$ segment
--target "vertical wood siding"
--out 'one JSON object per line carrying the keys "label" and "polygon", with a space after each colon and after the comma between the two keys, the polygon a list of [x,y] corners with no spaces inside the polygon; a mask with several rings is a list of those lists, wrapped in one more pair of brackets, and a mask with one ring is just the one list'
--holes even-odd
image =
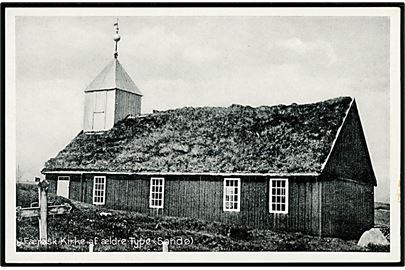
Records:
{"label": "vertical wood siding", "polygon": [[[106,184],[106,196],[105,205],[100,207],[131,211],[152,215],[160,215],[182,217],[189,217],[238,225],[245,225],[250,227],[266,229],[292,231],[300,231],[311,234],[319,234],[319,185],[315,177],[289,177],[289,214],[275,214],[269,212],[269,177],[260,176],[256,177],[232,176],[241,179],[241,185],[240,212],[229,212],[223,211],[223,176],[164,176],[165,180],[164,209],[149,209],[150,176],[138,175],[107,175]],[[83,201],[92,204],[94,174],[84,174],[81,182],[80,175],[71,176],[71,198],[75,200],[82,200],[80,196],[80,182],[82,186]],[[47,179],[57,179],[57,175],[47,175]]]}
{"label": "vertical wood siding", "polygon": [[135,116],[140,114],[141,112],[141,96],[131,93],[125,92],[127,91],[116,90],[116,94],[115,115],[115,123],[123,119],[129,115],[131,115]]}
{"label": "vertical wood siding", "polygon": [[344,124],[336,141],[334,148],[324,169],[323,175],[327,178],[332,179],[336,179],[340,177],[351,179],[366,183],[375,184],[375,177],[370,158],[362,127],[361,124],[356,104],[354,103],[348,114]]}
{"label": "vertical wood siding", "polygon": [[357,239],[364,231],[368,230],[374,226],[374,196],[373,191],[374,187],[370,184],[368,185],[353,181],[331,180],[331,181],[322,181],[322,235],[327,236],[334,236],[342,238]]}
{"label": "vertical wood siding", "polygon": [[51,174],[46,174],[46,179],[49,183],[48,192],[56,194],[57,192],[57,182],[58,176],[70,176],[69,193],[69,197],[70,199],[80,201],[80,175],[75,174],[73,175],[65,174],[61,175]]}
{"label": "vertical wood siding", "polygon": [[370,229],[374,224],[374,185],[376,181],[371,162],[356,104],[353,103],[338,137],[327,164],[325,166],[321,181],[322,183],[322,225],[321,234],[327,236],[335,236],[345,238],[358,238],[366,230]]}
{"label": "vertical wood siding", "polygon": [[51,174],[47,174],[45,179],[49,182],[48,192],[51,193],[56,194],[57,192],[57,176],[59,175]]}
{"label": "vertical wood siding", "polygon": [[100,91],[86,92],[85,95],[84,117],[83,128],[86,131],[93,129],[93,114],[96,108],[96,99],[97,93],[104,92],[105,94],[105,108],[104,106],[105,113],[104,118],[105,116],[105,129],[109,129],[113,127],[114,123],[114,116],[116,100],[115,94],[116,90],[106,90],[104,91]]}

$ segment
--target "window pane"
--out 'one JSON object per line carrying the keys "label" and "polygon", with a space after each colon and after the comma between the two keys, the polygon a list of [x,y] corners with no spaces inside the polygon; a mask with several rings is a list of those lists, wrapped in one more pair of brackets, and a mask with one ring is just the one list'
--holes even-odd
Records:
{"label": "window pane", "polygon": [[164,184],[164,179],[158,178],[151,178],[150,200],[150,206],[153,207],[159,207],[159,208],[163,206],[163,197],[164,187],[163,182]]}

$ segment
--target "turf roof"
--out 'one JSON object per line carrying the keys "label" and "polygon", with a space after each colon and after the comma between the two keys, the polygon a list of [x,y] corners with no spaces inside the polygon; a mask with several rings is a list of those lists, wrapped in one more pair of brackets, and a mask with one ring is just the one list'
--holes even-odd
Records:
{"label": "turf roof", "polygon": [[113,129],[100,133],[80,133],[55,157],[46,162],[44,171],[73,170],[81,170],[123,172],[164,172],[187,173],[319,173],[330,151],[334,140],[352,101],[351,97],[341,97],[316,103],[297,105],[298,104],[254,107],[235,105],[228,107],[205,107],[197,108],[189,107],[153,113],[142,117],[128,118],[116,124]]}

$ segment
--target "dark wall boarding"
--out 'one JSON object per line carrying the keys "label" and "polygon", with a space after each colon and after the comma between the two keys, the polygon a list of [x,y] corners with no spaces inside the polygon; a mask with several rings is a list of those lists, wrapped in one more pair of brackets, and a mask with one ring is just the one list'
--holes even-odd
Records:
{"label": "dark wall boarding", "polygon": [[327,235],[346,238],[358,238],[364,231],[368,230],[374,226],[374,189],[373,185],[360,183],[355,181],[348,181],[335,180],[331,181],[322,181],[322,235]]}
{"label": "dark wall boarding", "polygon": [[356,180],[362,182],[376,185],[376,178],[371,163],[370,157],[361,123],[356,104],[354,103],[351,108],[343,125],[332,152],[322,174],[325,178],[334,179],[339,177]]}
{"label": "dark wall boarding", "polygon": [[[164,201],[163,208],[149,208],[151,176],[137,175],[107,175],[106,180],[105,204],[101,207],[132,211],[153,215],[188,217],[265,229],[295,231],[300,231],[315,235],[332,235],[350,230],[344,227],[346,223],[340,221],[354,217],[346,212],[357,211],[370,214],[372,210],[366,209],[373,200],[362,188],[364,184],[355,189],[345,183],[329,184],[335,182],[319,182],[316,177],[288,177],[288,214],[270,213],[269,191],[270,187],[269,177],[261,176],[256,177],[250,176],[232,176],[232,178],[241,178],[240,212],[228,212],[223,210],[224,192],[224,176],[164,176]],[[82,175],[70,175],[69,195],[70,199],[93,203],[93,183],[95,175],[84,174]],[[50,192],[56,192],[57,181],[58,175],[47,174],[47,178],[51,183]],[[355,204],[357,208],[349,207],[348,196],[352,199],[358,198],[360,193],[362,201]],[[361,227],[366,227],[373,222],[369,218],[362,223],[364,219],[360,218],[356,226]],[[329,197],[328,192],[334,192],[337,196]],[[340,191],[338,189],[347,185],[347,189]],[[337,208],[335,204],[343,204]],[[346,213],[336,213],[341,210]],[[324,214],[321,221],[320,214]],[[330,225],[337,221],[336,225]]]}
{"label": "dark wall boarding", "polygon": [[139,115],[141,112],[141,96],[126,92],[127,91],[116,90],[116,104],[119,102],[120,106],[115,105],[115,122],[119,122],[118,121],[123,119],[129,114],[134,115],[132,116]]}

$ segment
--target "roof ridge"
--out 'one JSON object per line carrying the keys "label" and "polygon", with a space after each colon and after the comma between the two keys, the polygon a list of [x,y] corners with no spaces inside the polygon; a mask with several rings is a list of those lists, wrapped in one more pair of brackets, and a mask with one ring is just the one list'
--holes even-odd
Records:
{"label": "roof ridge", "polygon": [[348,116],[350,111],[355,103],[355,99],[351,97],[351,102],[346,111],[343,119],[341,124],[338,129],[335,136],[330,148],[330,150],[321,167],[321,171],[322,173],[324,169],[329,160],[330,157],[335,147],[336,142],[338,138]]}
{"label": "roof ridge", "polygon": [[228,106],[186,106],[175,108],[171,108],[160,110],[155,109],[150,113],[146,113],[142,114],[142,116],[149,115],[156,115],[164,113],[168,113],[181,110],[192,109],[230,109],[239,107],[255,109],[266,108],[273,108],[281,106],[287,107],[312,105],[324,103],[331,101],[336,101],[336,102],[340,99],[350,98],[351,100],[350,105],[355,99],[355,98],[351,96],[339,96],[341,97],[332,98],[325,100],[307,103],[296,103],[294,102],[290,104],[281,103],[272,105],[261,105],[257,106],[247,105],[238,104],[234,103]]}
{"label": "roof ridge", "polygon": [[47,170],[58,169],[74,169],[97,170],[189,172],[200,173],[206,171],[226,173],[232,172],[267,173],[320,173],[322,164],[327,156],[338,129],[352,100],[347,97],[330,102],[321,102],[316,105],[298,106],[281,106],[275,109],[230,109],[196,110],[192,107],[188,110],[173,110],[150,115],[138,120],[132,118],[118,122],[112,129],[96,136],[86,133],[79,135],[54,158],[50,159],[45,166]]}

